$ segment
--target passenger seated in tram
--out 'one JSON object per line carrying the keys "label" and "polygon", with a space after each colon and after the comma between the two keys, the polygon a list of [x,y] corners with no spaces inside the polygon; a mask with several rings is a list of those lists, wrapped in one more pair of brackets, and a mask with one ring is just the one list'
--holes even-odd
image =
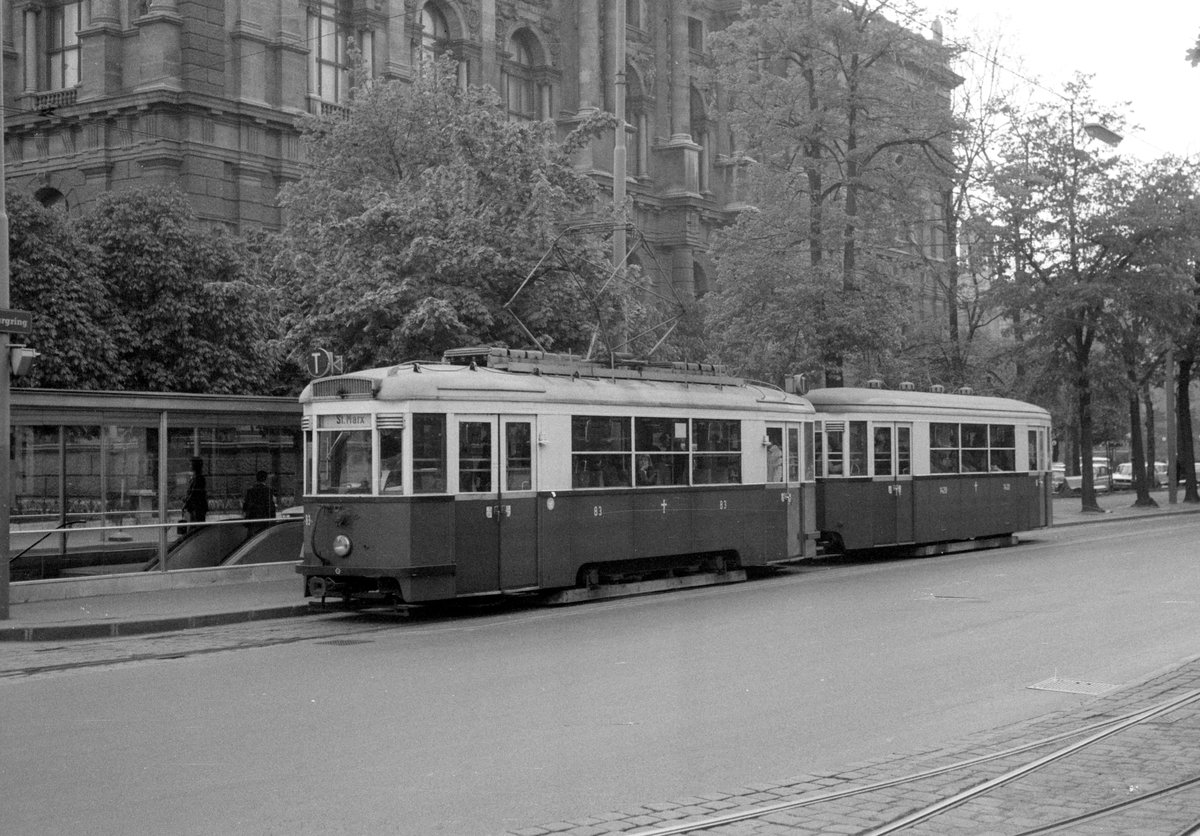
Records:
{"label": "passenger seated in tram", "polygon": [[637,461],[637,468],[636,475],[638,486],[659,484],[659,475],[656,469],[652,467],[650,456],[644,455],[639,455]]}

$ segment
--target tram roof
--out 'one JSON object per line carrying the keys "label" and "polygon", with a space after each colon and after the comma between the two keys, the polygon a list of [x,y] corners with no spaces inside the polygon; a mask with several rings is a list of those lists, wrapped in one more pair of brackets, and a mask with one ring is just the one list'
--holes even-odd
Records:
{"label": "tram roof", "polygon": [[847,387],[818,389],[807,392],[806,396],[818,411],[829,413],[877,413],[893,415],[903,413],[935,418],[958,419],[1009,418],[1050,422],[1050,413],[1041,407],[1014,399],[966,394]]}
{"label": "tram roof", "polygon": [[814,408],[806,399],[771,386],[720,375],[697,375],[677,374],[669,378],[631,373],[629,369],[609,369],[597,364],[585,364],[568,375],[559,369],[547,370],[533,365],[515,370],[476,365],[412,362],[315,380],[306,387],[299,398],[302,404],[367,400],[387,401],[480,401],[491,403],[589,404],[606,407],[665,407],[742,409],[774,407],[787,411],[811,414]]}

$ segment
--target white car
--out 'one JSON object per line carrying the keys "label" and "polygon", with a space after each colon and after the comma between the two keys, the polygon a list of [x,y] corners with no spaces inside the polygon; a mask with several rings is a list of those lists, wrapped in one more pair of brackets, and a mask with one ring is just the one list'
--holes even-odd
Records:
{"label": "white car", "polygon": [[[1096,493],[1104,493],[1113,489],[1113,475],[1107,460],[1095,459],[1093,463],[1093,486]],[[1081,493],[1082,475],[1067,475],[1065,479],[1063,491],[1069,493]]]}

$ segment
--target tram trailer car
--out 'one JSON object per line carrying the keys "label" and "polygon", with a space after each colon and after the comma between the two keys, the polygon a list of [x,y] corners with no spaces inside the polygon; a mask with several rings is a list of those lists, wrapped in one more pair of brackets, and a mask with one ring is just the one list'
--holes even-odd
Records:
{"label": "tram trailer car", "polygon": [[305,441],[305,527],[301,566],[308,594],[406,604],[474,596],[596,586],[680,568],[722,572],[816,556],[816,511],[812,405],[802,397],[726,375],[717,367],[687,364],[609,368],[596,363],[535,352],[485,348],[450,351],[441,363],[410,363],[314,380],[301,395]]}
{"label": "tram trailer car", "polygon": [[817,473],[817,522],[823,544],[836,551],[856,551],[882,547],[910,547],[917,553],[935,553],[975,545],[1002,545],[1013,533],[1045,527],[1052,523],[1052,491],[1049,412],[1039,407],[1016,400],[959,393],[896,391],[868,387],[813,390],[805,394],[818,413],[815,454]]}

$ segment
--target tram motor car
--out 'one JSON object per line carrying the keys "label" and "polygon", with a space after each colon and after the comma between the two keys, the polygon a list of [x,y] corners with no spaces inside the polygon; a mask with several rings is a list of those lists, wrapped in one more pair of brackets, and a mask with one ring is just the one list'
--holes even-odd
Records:
{"label": "tram motor car", "polygon": [[533,351],[483,348],[448,351],[440,363],[413,362],[314,380],[301,395],[305,449],[305,526],[300,567],[310,595],[403,605],[473,596],[583,589],[697,571],[720,574],[816,556],[813,406],[801,396],[727,375],[720,367],[700,364],[615,365]]}

